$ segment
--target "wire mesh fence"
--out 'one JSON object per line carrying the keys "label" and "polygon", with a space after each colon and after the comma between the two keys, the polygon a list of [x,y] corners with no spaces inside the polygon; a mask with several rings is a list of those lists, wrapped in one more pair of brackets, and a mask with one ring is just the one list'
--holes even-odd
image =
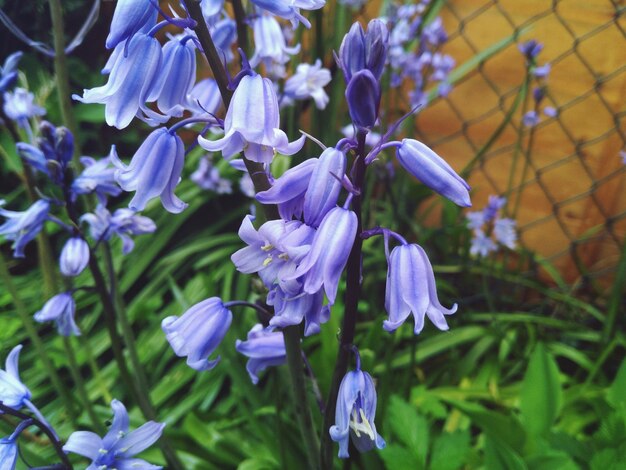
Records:
{"label": "wire mesh fence", "polygon": [[[604,0],[580,1],[451,0],[446,2],[439,13],[450,36],[444,48],[459,64],[503,38],[514,36],[517,43],[533,38],[545,44],[538,61],[551,64],[545,101],[557,111],[554,117],[544,116],[533,128],[522,125],[522,115],[535,107],[530,90],[493,144],[484,153],[470,175],[475,207],[482,208],[489,194],[508,195],[508,211],[517,221],[521,245],[543,257],[558,269],[566,282],[582,288],[591,287],[597,292],[609,286],[614,277],[626,234],[626,167],[620,154],[626,145],[626,131],[624,127],[626,88],[626,63],[624,3]],[[418,116],[417,131],[422,139],[461,169],[477,153],[511,111],[525,76],[524,60],[514,43],[490,58],[457,83],[448,97],[437,101]]]}

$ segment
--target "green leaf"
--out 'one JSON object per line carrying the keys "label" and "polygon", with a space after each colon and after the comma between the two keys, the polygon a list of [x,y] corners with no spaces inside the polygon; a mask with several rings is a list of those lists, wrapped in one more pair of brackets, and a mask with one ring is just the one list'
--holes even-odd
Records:
{"label": "green leaf", "polygon": [[397,396],[391,396],[388,411],[388,421],[393,433],[415,456],[420,463],[421,468],[424,468],[428,451],[429,441],[429,434],[428,423],[424,417],[420,415],[414,407]]}
{"label": "green leaf", "polygon": [[616,408],[626,408],[626,359],[624,359],[617,373],[614,381],[607,391],[607,401]]}
{"label": "green leaf", "polygon": [[429,468],[440,470],[455,470],[460,468],[466,461],[467,456],[470,451],[470,437],[469,430],[458,430],[452,433],[443,433],[434,441]]}
{"label": "green leaf", "polygon": [[528,458],[527,463],[529,467],[534,470],[578,470],[579,466],[564,452],[551,450],[540,455],[535,455]]}
{"label": "green leaf", "polygon": [[492,437],[486,437],[485,442],[485,469],[525,470],[528,468],[520,455],[502,442]]}
{"label": "green leaf", "polygon": [[520,404],[522,419],[527,430],[534,435],[545,435],[549,430],[559,414],[562,403],[562,391],[559,378],[559,370],[556,362],[543,343],[538,343],[531,355],[528,368],[524,377],[520,398]]}
{"label": "green leaf", "polygon": [[379,454],[383,461],[387,470],[412,469],[422,468],[420,463],[416,456],[409,450],[401,446],[390,444],[383,450]]}

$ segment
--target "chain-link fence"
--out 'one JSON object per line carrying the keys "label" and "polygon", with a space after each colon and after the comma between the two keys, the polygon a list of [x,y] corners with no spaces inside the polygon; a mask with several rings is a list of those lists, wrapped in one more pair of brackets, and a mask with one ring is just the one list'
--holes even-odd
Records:
{"label": "chain-link fence", "polygon": [[[460,64],[504,38],[514,36],[518,43],[534,38],[545,45],[537,61],[551,65],[544,104],[556,108],[556,116],[543,116],[535,127],[522,125],[522,115],[533,108],[532,87],[493,144],[484,153],[470,176],[475,208],[482,208],[489,194],[508,195],[508,214],[517,220],[521,245],[545,258],[556,267],[567,282],[604,289],[613,279],[626,234],[626,166],[620,153],[626,146],[626,131],[624,127],[626,88],[625,2],[602,0],[542,0],[449,0],[439,12],[450,35],[444,50]],[[419,136],[460,169],[464,167],[503,123],[514,104],[525,76],[525,62],[514,42],[461,80],[446,99],[439,100],[419,115],[417,126]]]}

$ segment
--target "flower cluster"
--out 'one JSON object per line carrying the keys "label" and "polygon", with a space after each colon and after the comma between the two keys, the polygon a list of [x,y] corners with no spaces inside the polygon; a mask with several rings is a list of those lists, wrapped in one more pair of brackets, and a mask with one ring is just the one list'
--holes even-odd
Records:
{"label": "flower cluster", "polygon": [[[529,70],[530,76],[537,82],[537,86],[533,88],[532,96],[534,105],[533,109],[526,112],[522,118],[522,124],[526,127],[535,127],[541,120],[540,109],[545,97],[547,88],[547,81],[551,68],[550,62],[538,67],[536,60],[539,54],[543,49],[543,45],[534,40],[529,41],[519,44],[518,49],[523,54],[526,59],[526,64]],[[543,106],[543,114],[548,117],[555,117],[558,112],[554,106]]]}
{"label": "flower cluster", "polygon": [[506,198],[491,195],[489,198],[487,206],[481,211],[473,211],[467,213],[468,227],[472,230],[473,234],[470,250],[470,253],[475,256],[485,257],[498,249],[498,244],[502,245],[510,249],[515,249],[516,246],[517,236],[515,228],[516,224],[515,220],[501,216],[501,210],[506,204]]}

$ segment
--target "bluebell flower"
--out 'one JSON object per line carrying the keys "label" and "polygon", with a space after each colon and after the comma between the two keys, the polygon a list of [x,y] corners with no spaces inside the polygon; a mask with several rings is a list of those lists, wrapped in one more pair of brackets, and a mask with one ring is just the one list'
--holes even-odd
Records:
{"label": "bluebell flower", "polygon": [[208,25],[213,25],[216,19],[219,18],[220,14],[224,7],[224,0],[201,0],[200,4],[203,16]]}
{"label": "bluebell flower", "polygon": [[210,30],[214,43],[226,63],[230,63],[234,59],[234,55],[230,47],[236,42],[237,36],[237,30],[235,21],[227,17],[217,22]]}
{"label": "bluebell flower", "polygon": [[166,121],[169,117],[163,116],[148,108],[146,102],[154,102],[159,97],[154,92],[157,73],[159,72],[162,58],[161,47],[159,43],[155,38],[142,33],[137,33],[126,43],[120,43],[117,48],[125,49],[123,53],[118,53],[117,58],[111,68],[108,81],[105,85],[84,91],[83,96],[73,95],[73,98],[84,103],[99,103],[105,105],[105,119],[108,125],[121,129],[127,127],[135,116],[151,124],[161,123]]}
{"label": "bluebell flower", "polygon": [[323,305],[324,295],[321,290],[314,294],[309,294],[305,292],[301,291],[303,285],[299,284],[300,291],[288,293],[283,290],[278,283],[270,292],[267,297],[267,304],[274,308],[274,315],[269,322],[270,326],[283,328],[287,326],[298,325],[305,319],[304,334],[307,337],[320,332],[320,325],[328,321],[330,314],[330,307],[327,305]]}
{"label": "bluebell flower", "polygon": [[258,373],[269,367],[283,365],[286,361],[286,352],[283,334],[281,331],[274,331],[266,329],[260,324],[256,324],[248,333],[246,341],[236,340],[236,350],[249,358],[246,368],[253,383],[257,384],[259,380]]}
{"label": "bluebell flower", "polygon": [[482,229],[475,229],[473,232],[473,237],[471,241],[470,250],[470,254],[473,256],[477,256],[486,257],[492,252],[497,250],[497,244],[489,237],[485,233]]}
{"label": "bluebell flower", "polygon": [[12,92],[7,90],[4,94],[4,111],[6,115],[20,126],[24,128],[28,127],[28,120],[33,117],[38,116],[42,116],[46,114],[46,112],[44,108],[35,104],[34,101],[34,94],[22,88],[17,88]]}
{"label": "bluebell flower", "polygon": [[0,470],[14,470],[16,466],[18,453],[18,448],[16,439],[6,438],[2,438],[0,441]]}
{"label": "bluebell flower", "polygon": [[467,207],[471,206],[469,191],[470,187],[443,159],[432,150],[424,144],[414,139],[403,139],[401,144],[397,149],[396,155],[399,161],[404,168],[428,187],[462,207]]}
{"label": "bluebell flower", "polygon": [[540,121],[540,118],[538,113],[534,110],[530,110],[525,113],[522,118],[522,122],[525,127],[533,127],[537,125]]}
{"label": "bluebell flower", "polygon": [[157,470],[163,468],[151,464],[141,459],[134,458],[134,456],[151,446],[161,437],[165,424],[149,421],[138,428],[129,432],[129,417],[125,407],[120,401],[113,399],[111,404],[114,414],[112,423],[107,433],[103,438],[90,431],[77,431],[71,434],[63,449],[66,453],[71,452],[92,460],[87,470],[113,469],[126,470],[134,469],[141,470]]}
{"label": "bluebell flower", "polygon": [[53,297],[47,301],[41,310],[34,314],[35,321],[42,323],[50,321],[55,321],[59,335],[68,336],[74,335],[78,337],[81,333],[74,319],[76,307],[71,292],[64,292]]}
{"label": "bluebell flower", "polygon": [[242,151],[249,160],[264,163],[271,163],[274,156],[275,150],[285,155],[293,155],[301,149],[305,142],[305,135],[290,144],[287,136],[280,128],[279,108],[274,86],[270,80],[259,75],[243,77],[234,93],[224,121],[225,134],[223,138],[213,141],[198,136],[198,143],[207,150],[213,152],[221,151],[225,157],[230,157]]}
{"label": "bluebell flower", "polygon": [[302,260],[294,274],[286,279],[296,279],[304,275],[304,292],[311,294],[315,294],[323,287],[331,306],[335,302],[340,276],[345,267],[356,236],[357,226],[357,215],[352,211],[340,207],[336,207],[327,213],[316,232],[311,245],[311,249]]}
{"label": "bluebell flower", "polygon": [[368,24],[367,31],[363,31],[363,29],[358,22],[354,23],[348,33],[345,35],[339,50],[339,64],[343,71],[347,84],[351,81],[353,75],[360,71],[367,69],[371,72],[377,82],[382,75],[387,58],[387,54],[389,45],[389,34],[385,22],[380,19],[374,19]]}
{"label": "bluebell flower", "polygon": [[422,37],[431,45],[436,47],[441,45],[447,41],[448,36],[443,26],[443,23],[441,17],[435,17],[429,24],[425,25],[422,31]]}
{"label": "bluebell flower", "polygon": [[283,64],[289,61],[289,56],[296,54],[300,51],[300,44],[293,47],[288,47],[281,27],[275,17],[269,14],[261,14],[254,20],[253,25],[255,49],[255,53],[250,60],[250,66],[255,67],[261,62],[265,63],[266,67],[270,67],[272,63]]}
{"label": "bluebell flower", "polygon": [[159,128],[152,132],[141,145],[133,156],[129,165],[124,165],[118,157],[114,147],[111,151],[110,157],[117,170],[115,174],[116,180],[123,190],[136,192],[129,204],[129,208],[136,211],[143,210],[148,201],[156,197],[160,197],[163,207],[171,213],[180,213],[188,206],[174,194],[174,189],[178,185],[184,164],[185,150],[183,142],[176,133],[171,133],[165,128]]}
{"label": "bluebell flower", "polygon": [[512,219],[508,218],[498,218],[494,223],[493,233],[495,238],[497,242],[511,249],[515,249],[516,245],[517,237],[516,230],[515,232],[516,221]]}
{"label": "bluebell flower", "polygon": [[221,177],[219,169],[213,165],[212,161],[207,157],[200,159],[197,170],[190,176],[190,179],[201,188],[205,190],[213,191],[218,194],[228,194],[232,193],[232,182],[229,180]]}
{"label": "bluebell flower", "polygon": [[336,407],[335,424],[329,430],[331,439],[339,444],[338,458],[349,458],[348,447],[350,438],[359,452],[366,452],[374,448],[383,449],[386,445],[385,441],[378,433],[374,422],[376,413],[377,397],[373,379],[368,373],[360,370],[358,362],[356,370],[348,372],[343,378],[339,388]]}
{"label": "bluebell flower", "polygon": [[311,98],[313,99],[318,109],[325,109],[330,99],[323,88],[331,81],[331,74],[329,70],[322,67],[322,62],[318,58],[313,65],[302,63],[297,66],[295,74],[288,79],[285,84],[284,92],[287,97],[298,100],[305,100]]}
{"label": "bluebell flower", "polygon": [[213,78],[207,78],[196,83],[187,95],[187,109],[191,111],[193,116],[206,116],[207,113],[216,114],[222,104],[222,100],[217,83]]}
{"label": "bluebell flower", "polygon": [[18,74],[17,65],[23,54],[20,50],[10,55],[6,58],[2,67],[0,67],[0,93],[4,92],[14,84],[17,78]]}
{"label": "bluebell flower", "polygon": [[367,29],[365,35],[365,66],[373,75],[379,81],[386,63],[389,44],[389,32],[386,24],[382,19],[375,18],[368,23]]}
{"label": "bluebell flower", "polygon": [[345,92],[346,99],[353,124],[359,129],[369,129],[374,126],[378,118],[381,96],[381,88],[376,78],[368,69],[364,69],[355,73],[349,82]]}
{"label": "bluebell flower", "polygon": [[551,106],[545,106],[543,110],[544,115],[545,115],[549,117],[554,117],[558,114],[558,110],[555,107]]}
{"label": "bluebell flower", "polygon": [[139,31],[145,32],[156,24],[157,15],[158,13],[149,0],[118,0],[112,20],[109,34],[106,40],[106,48],[112,49],[122,42],[132,37]]}
{"label": "bluebell flower", "polygon": [[157,104],[160,111],[166,115],[178,117],[182,115],[187,101],[187,96],[196,81],[196,61],[195,46],[193,41],[185,39],[181,40],[173,39],[166,43],[162,50],[162,60],[160,69],[155,78],[154,88],[151,93],[158,97]]}
{"label": "bluebell flower", "polygon": [[76,236],[69,239],[64,246],[61,252],[59,264],[61,273],[65,276],[71,277],[78,276],[85,268],[89,264],[90,253],[89,246],[83,238]]}
{"label": "bluebell flower", "polygon": [[501,197],[494,195],[490,195],[488,199],[488,203],[483,210],[484,218],[484,222],[489,222],[495,219],[498,215],[500,211],[506,204],[507,199],[505,197]]}
{"label": "bluebell flower", "polygon": [[401,326],[412,312],[415,322],[414,333],[419,334],[423,329],[425,315],[429,318],[434,325],[441,330],[447,330],[448,326],[444,316],[456,313],[457,305],[453,305],[451,309],[447,309],[442,306],[438,299],[433,269],[427,255],[421,247],[415,244],[403,244],[394,248],[389,256],[385,295],[385,305],[389,318],[383,322],[384,329],[390,332]]}
{"label": "bluebell flower", "polygon": [[485,215],[483,211],[474,211],[466,213],[466,217],[468,221],[468,228],[474,230],[479,229],[486,223],[486,219]]}
{"label": "bluebell flower", "polygon": [[345,79],[347,83],[351,80],[352,75],[365,68],[366,61],[365,40],[365,33],[360,23],[355,22],[343,39],[339,51],[339,64],[344,74]]}
{"label": "bluebell flower", "polygon": [[518,45],[519,51],[526,57],[529,62],[533,62],[537,56],[543,49],[543,44],[538,42],[535,40],[530,40],[525,42]]}
{"label": "bluebell flower", "polygon": [[305,17],[300,14],[300,9],[313,10],[321,8],[325,5],[326,0],[251,0],[253,4],[260,8],[270,12],[275,15],[291,21],[294,28],[301,22],[308,28],[310,27],[310,23]]}
{"label": "bluebell flower", "polygon": [[32,168],[45,174],[50,176],[50,170],[48,160],[42,150],[33,145],[22,142],[18,142],[16,145],[17,151],[24,163],[25,163]]}
{"label": "bluebell flower", "polygon": [[152,219],[140,215],[129,209],[118,209],[112,214],[102,205],[98,205],[94,213],[88,213],[82,216],[80,220],[88,223],[90,228],[90,235],[96,242],[101,241],[108,241],[115,235],[119,237],[122,241],[122,250],[123,254],[127,254],[131,252],[134,247],[134,241],[129,237],[137,235],[151,233],[156,230],[156,226]]}
{"label": "bluebell flower", "polygon": [[57,127],[46,121],[42,121],[39,127],[41,136],[37,138],[37,145],[44,154],[46,159],[53,162],[56,162],[61,170],[61,174],[58,175],[57,181],[61,181],[63,177],[63,172],[72,159],[74,151],[74,139],[73,135],[68,128],[61,126]]}
{"label": "bluebell flower", "polygon": [[332,147],[328,147],[320,156],[311,175],[307,189],[304,195],[303,213],[305,222],[309,225],[314,227],[318,227],[328,212],[336,206],[338,197],[342,187],[341,180],[345,174],[346,166],[346,157],[344,153]]}
{"label": "bluebell flower", "polygon": [[19,377],[18,360],[22,345],[17,345],[10,352],[6,359],[5,370],[0,369],[0,401],[8,407],[18,410],[27,404],[32,396],[30,391],[22,382]]}
{"label": "bluebell flower", "polygon": [[311,242],[314,237],[314,229],[299,221],[271,220],[264,223],[257,231],[252,224],[251,216],[246,216],[243,220],[238,233],[239,237],[248,245],[233,254],[231,259],[239,271],[247,274],[258,273],[265,286],[270,288],[278,281],[284,289],[290,291],[298,288],[297,282],[289,279],[297,264],[309,250]]}
{"label": "bluebell flower", "polygon": [[5,201],[0,199],[0,214],[8,219],[4,224],[0,225],[0,235],[4,235],[6,239],[13,241],[14,257],[19,258],[24,257],[24,249],[26,245],[36,237],[43,227],[44,223],[47,219],[50,206],[49,202],[44,200],[38,200],[25,211],[9,211],[1,208]]}
{"label": "bluebell flower", "polygon": [[217,297],[212,297],[196,304],[186,311],[181,317],[171,316],[163,319],[161,326],[166,335],[167,340],[177,356],[182,357],[187,357],[187,364],[195,370],[209,370],[215,367],[220,359],[219,355],[214,361],[208,359],[223,339],[232,321],[232,312],[225,307],[221,299]]}
{"label": "bluebell flower", "polygon": [[112,164],[110,157],[105,157],[98,160],[87,156],[82,156],[80,161],[84,168],[81,174],[76,177],[72,183],[71,189],[74,200],[79,195],[95,193],[98,199],[101,204],[106,204],[107,196],[117,197],[122,191],[115,181],[115,168]]}
{"label": "bluebell flower", "polygon": [[300,218],[303,210],[304,200],[304,196],[307,190],[313,172],[317,166],[318,158],[310,158],[284,172],[279,178],[274,181],[271,188],[256,194],[256,199],[263,204],[274,204],[278,205],[279,213],[284,220],[291,220],[293,217]]}
{"label": "bluebell flower", "polygon": [[537,78],[539,78],[546,79],[548,76],[551,70],[551,64],[547,63],[542,66],[538,66],[533,68],[532,71],[533,75]]}

